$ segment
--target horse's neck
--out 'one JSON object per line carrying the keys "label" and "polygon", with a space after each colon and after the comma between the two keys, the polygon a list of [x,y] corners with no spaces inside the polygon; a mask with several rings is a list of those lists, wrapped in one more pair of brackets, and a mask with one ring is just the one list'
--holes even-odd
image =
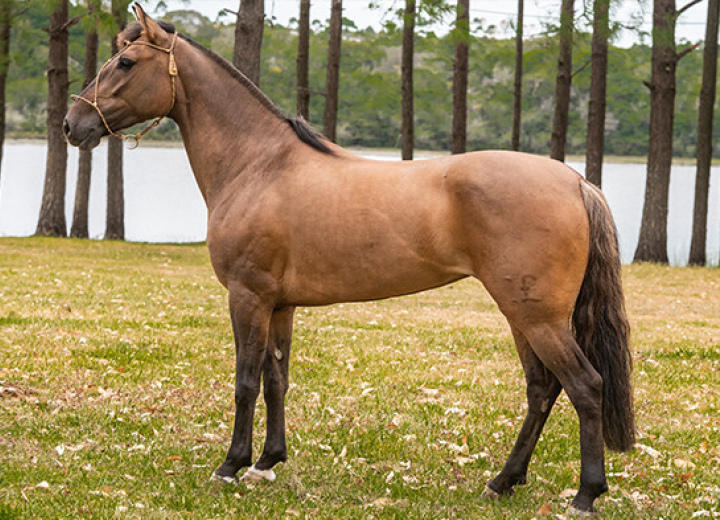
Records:
{"label": "horse's neck", "polygon": [[248,179],[265,173],[259,170],[293,142],[289,125],[263,103],[245,86],[221,66],[185,41],[181,53],[178,57],[179,85],[176,107],[172,114],[180,129],[188,156],[199,187],[209,208],[215,200],[221,197],[225,187],[238,182],[245,183],[243,176]]}

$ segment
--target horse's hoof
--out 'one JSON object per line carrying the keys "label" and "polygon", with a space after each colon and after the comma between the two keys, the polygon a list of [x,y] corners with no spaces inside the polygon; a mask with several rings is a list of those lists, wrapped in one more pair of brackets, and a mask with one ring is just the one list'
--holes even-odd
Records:
{"label": "horse's hoof", "polygon": [[598,512],[594,510],[588,511],[583,510],[579,509],[572,505],[568,508],[568,513],[570,517],[574,517],[589,518],[598,516]]}
{"label": "horse's hoof", "polygon": [[229,485],[237,485],[239,482],[237,477],[225,476],[220,475],[214,472],[211,476],[209,480],[210,482]]}
{"label": "horse's hoof", "polygon": [[241,482],[253,484],[260,482],[264,480],[271,482],[275,481],[276,475],[272,469],[262,470],[256,469],[254,465],[250,467],[240,480]]}
{"label": "horse's hoof", "polygon": [[481,495],[482,497],[491,499],[492,500],[496,500],[502,497],[502,495],[493,490],[487,485],[486,486]]}

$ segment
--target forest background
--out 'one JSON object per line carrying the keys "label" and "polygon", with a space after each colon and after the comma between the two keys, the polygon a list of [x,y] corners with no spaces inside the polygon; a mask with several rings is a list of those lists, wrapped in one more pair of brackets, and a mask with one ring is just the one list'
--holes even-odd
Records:
{"label": "forest background", "polygon": [[[360,28],[351,20],[344,17],[337,136],[339,144],[352,147],[398,148],[401,131],[401,64],[402,26],[389,20],[382,29]],[[471,24],[467,142],[467,150],[510,148],[513,110],[514,37],[496,37],[495,27],[475,18]],[[47,14],[33,8],[14,21],[7,89],[7,137],[46,137],[47,69],[48,65]],[[605,154],[620,156],[643,156],[647,155],[651,97],[642,82],[650,79],[651,45],[638,43],[626,48],[610,45],[608,54],[607,107]],[[452,85],[455,33],[418,29],[415,39],[415,144],[418,149],[441,151],[450,149],[452,128]],[[521,150],[546,155],[550,147],[555,94],[558,49],[557,28],[549,24],[543,34],[525,39],[523,82],[523,114]],[[296,91],[297,22],[293,19],[285,25],[266,19],[259,85],[286,114],[295,115]],[[702,52],[691,52],[678,63],[673,150],[674,157],[695,157],[697,137],[698,101],[701,86]],[[590,75],[591,34],[580,29],[573,38],[574,69],[566,153],[581,155],[585,153]],[[234,38],[234,16],[220,16],[214,21],[195,10],[172,10],[159,17],[174,23],[180,31],[232,61]],[[328,36],[328,22],[314,21],[310,46],[310,122],[322,129]],[[85,41],[82,23],[70,27],[69,62],[70,92],[81,90]],[[153,139],[179,140],[179,134],[171,121],[151,135]],[[110,53],[108,37],[101,39],[100,58],[104,61]],[[83,15],[85,7],[71,5],[70,17]],[[720,120],[714,119],[715,133],[720,129]],[[715,144],[715,153],[720,152],[720,145]]]}

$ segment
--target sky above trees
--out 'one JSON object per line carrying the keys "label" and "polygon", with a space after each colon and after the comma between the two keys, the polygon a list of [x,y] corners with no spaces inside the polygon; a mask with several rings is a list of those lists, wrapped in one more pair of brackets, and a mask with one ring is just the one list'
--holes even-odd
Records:
{"label": "sky above trees", "polygon": [[[513,22],[516,16],[517,4],[516,0],[471,0],[471,19],[482,19],[484,28],[494,26],[498,36],[508,37],[514,34]],[[401,3],[394,0],[344,0],[344,16],[354,22],[360,29],[369,26],[378,29],[389,16],[388,9],[401,7]],[[558,23],[561,0],[525,0],[525,36],[529,38],[542,32],[546,24]],[[628,24],[640,22],[640,29],[646,33],[645,43],[649,44],[652,24],[652,2],[648,0],[619,0],[611,15],[612,20]],[[704,0],[683,14],[677,25],[677,41],[697,41],[703,38],[708,0]],[[213,20],[222,9],[238,10],[239,0],[164,0],[168,10],[183,9],[193,9]],[[266,12],[284,26],[293,18],[298,18],[299,0],[266,0]],[[331,0],[312,0],[311,18],[326,21],[329,17]],[[622,32],[615,44],[625,48],[639,41],[638,32],[627,30]],[[438,33],[450,26],[452,15],[438,29]],[[582,2],[577,2],[576,13],[582,11]],[[369,8],[370,3],[378,4],[377,8]],[[477,23],[472,28],[477,29]]]}

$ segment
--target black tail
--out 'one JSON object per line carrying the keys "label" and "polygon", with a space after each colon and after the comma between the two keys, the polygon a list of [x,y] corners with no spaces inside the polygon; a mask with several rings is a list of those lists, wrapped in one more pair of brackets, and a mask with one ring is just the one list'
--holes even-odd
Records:
{"label": "black tail", "polygon": [[590,245],[587,269],[576,303],[572,319],[576,340],[587,357],[603,379],[603,430],[605,443],[609,449],[617,451],[629,451],[635,443],[635,432],[632,381],[632,357],[629,345],[630,328],[626,315],[621,280],[621,267],[616,228],[606,201],[601,192],[588,182],[581,181],[581,191],[589,220]]}

